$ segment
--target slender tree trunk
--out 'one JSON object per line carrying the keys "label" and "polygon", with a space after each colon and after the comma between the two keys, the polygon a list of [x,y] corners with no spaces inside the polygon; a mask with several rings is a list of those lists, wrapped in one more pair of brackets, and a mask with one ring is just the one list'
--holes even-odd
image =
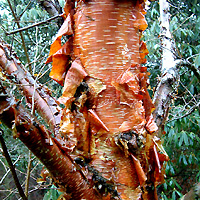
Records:
{"label": "slender tree trunk", "polygon": [[168,115],[169,105],[170,107],[171,101],[171,96],[175,89],[177,85],[176,84],[178,81],[178,71],[177,67],[180,62],[180,61],[176,59],[175,54],[175,47],[173,39],[170,32],[169,25],[170,14],[169,9],[169,3],[165,0],[161,0],[159,1],[160,9],[161,31],[161,39],[162,55],[161,76],[160,81],[157,87],[154,97],[153,101],[155,105],[156,108],[154,112],[154,117],[159,128],[159,129],[158,133],[161,138],[163,132],[164,124]]}
{"label": "slender tree trunk", "polygon": [[198,184],[194,184],[196,185],[187,193],[180,199],[182,200],[195,200],[200,198],[200,183],[196,183]]}

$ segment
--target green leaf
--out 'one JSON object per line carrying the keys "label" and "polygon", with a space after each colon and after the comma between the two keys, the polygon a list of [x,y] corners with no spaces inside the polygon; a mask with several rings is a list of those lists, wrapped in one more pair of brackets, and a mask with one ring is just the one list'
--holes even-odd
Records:
{"label": "green leaf", "polygon": [[162,200],[168,200],[168,199],[164,192],[162,192],[161,197],[162,195]]}
{"label": "green leaf", "polygon": [[171,187],[175,184],[173,184],[173,181],[172,178],[169,182],[169,186]]}
{"label": "green leaf", "polygon": [[175,200],[176,200],[176,191],[174,190],[172,194],[172,199]]}
{"label": "green leaf", "polygon": [[194,63],[196,67],[200,66],[200,54],[196,56]]}
{"label": "green leaf", "polygon": [[32,8],[29,12],[30,17],[35,20],[38,16],[37,11],[36,9]]}
{"label": "green leaf", "polygon": [[167,186],[166,181],[163,185],[165,191],[166,189],[167,191]]}
{"label": "green leaf", "polygon": [[22,15],[21,20],[24,21],[28,21],[29,20],[28,17],[27,12],[26,12]]}
{"label": "green leaf", "polygon": [[173,175],[175,174],[175,173],[174,169],[172,165],[171,164],[169,169],[172,176]]}
{"label": "green leaf", "polygon": [[186,146],[189,146],[189,143],[187,134],[184,130],[182,133],[182,135],[183,139]]}
{"label": "green leaf", "polygon": [[184,165],[188,165],[186,158],[186,156],[184,154],[182,158],[183,162]]}
{"label": "green leaf", "polygon": [[174,180],[175,185],[179,188],[178,189],[182,190],[182,187],[178,184],[176,180]]}
{"label": "green leaf", "polygon": [[180,30],[183,35],[186,36],[187,34],[185,30],[181,28]]}
{"label": "green leaf", "polygon": [[183,143],[184,138],[182,133],[181,135],[180,133],[180,138],[178,144],[179,147],[181,147]]}
{"label": "green leaf", "polygon": [[192,48],[189,46],[188,45],[189,56],[192,56]]}
{"label": "green leaf", "polygon": [[57,200],[57,199],[60,195],[61,194],[57,191],[55,186],[53,184],[50,189],[45,195],[43,198],[43,200]]}
{"label": "green leaf", "polygon": [[63,0],[59,0],[60,6],[63,7],[64,7],[65,1]]}
{"label": "green leaf", "polygon": [[16,14],[19,15],[22,11],[22,6],[18,4],[16,7]]}
{"label": "green leaf", "polygon": [[173,137],[173,136],[175,132],[174,133],[174,128],[171,128],[169,133],[169,137]]}
{"label": "green leaf", "polygon": [[178,161],[180,164],[183,157],[183,154],[181,154],[179,158],[179,161]]}
{"label": "green leaf", "polygon": [[196,182],[200,182],[200,171],[199,171],[196,176]]}
{"label": "green leaf", "polygon": [[58,196],[57,194],[57,190],[55,189],[50,190],[52,191],[52,200],[57,200]]}
{"label": "green leaf", "polygon": [[51,198],[51,194],[49,190],[45,195],[44,194],[43,200],[50,200]]}
{"label": "green leaf", "polygon": [[188,163],[191,164],[193,160],[193,157],[191,153],[188,159]]}

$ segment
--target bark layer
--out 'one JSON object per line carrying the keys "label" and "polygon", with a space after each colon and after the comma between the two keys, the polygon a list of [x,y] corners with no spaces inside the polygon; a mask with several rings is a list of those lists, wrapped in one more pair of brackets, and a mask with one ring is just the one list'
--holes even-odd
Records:
{"label": "bark layer", "polygon": [[[65,105],[60,123],[60,131],[55,133],[55,138],[51,138],[51,133],[42,126],[20,106],[2,108],[2,117],[10,112],[15,114],[16,137],[21,139],[45,165],[54,178],[55,182],[71,195],[72,199],[141,199],[157,199],[156,186],[163,182],[164,172],[163,164],[168,158],[162,147],[161,142],[155,135],[157,128],[152,116],[151,112],[154,107],[147,91],[147,80],[148,76],[147,69],[140,65],[145,62],[145,56],[148,51],[144,42],[140,41],[141,33],[147,26],[144,16],[144,1],[125,1],[121,2],[112,0],[91,1],[78,1],[75,9],[73,1],[66,1],[65,11],[66,15],[65,21],[58,33],[56,38],[51,47],[50,54],[47,62],[53,61],[53,67],[50,75],[59,83],[64,83],[63,94],[59,101]],[[44,101],[45,97],[32,86],[22,85],[28,99],[35,99],[35,106],[47,120],[54,129],[60,118],[54,118],[56,113],[51,111],[51,106],[55,108],[51,101]],[[2,68],[25,84],[29,84],[32,80],[26,79],[27,73],[21,72],[16,64],[6,56],[5,48],[1,47],[0,55]],[[61,40],[63,35],[68,35],[69,39],[62,47]],[[2,99],[3,105],[10,105],[8,100]]]}
{"label": "bark layer", "polygon": [[15,122],[13,129],[15,133],[14,136],[20,139],[35,155],[47,168],[58,187],[59,187],[66,193],[70,194],[71,198],[76,200],[85,199],[91,200],[96,199],[103,199],[97,193],[87,182],[84,177],[79,170],[77,170],[76,164],[71,157],[66,154],[55,142],[54,138],[51,137],[51,133],[32,116],[22,105],[18,105],[15,101],[12,96],[9,97],[1,98],[0,117],[5,124],[10,124],[10,121]]}
{"label": "bark layer", "polygon": [[[154,136],[157,127],[153,120],[151,112],[154,107],[149,96],[147,89],[147,70],[140,65],[145,62],[145,56],[148,52],[145,43],[139,40],[141,33],[147,26],[143,13],[144,2],[139,2],[125,1],[121,2],[110,0],[92,1],[80,1],[74,11],[71,11],[72,7],[69,0],[64,8],[68,16],[65,21],[66,27],[62,34],[72,34],[72,28],[75,35],[58,50],[56,50],[56,45],[60,46],[60,41],[61,31],[59,31],[58,36],[52,45],[48,61],[53,60],[53,67],[51,75],[56,80],[62,82],[63,73],[65,76],[63,94],[59,101],[66,105],[61,123],[61,134],[68,139],[73,154],[84,157],[93,168],[109,181],[113,182],[122,199],[138,199],[142,194],[144,199],[148,199],[157,198],[155,189],[146,190],[147,185],[151,188],[155,188],[163,179],[162,162],[167,159],[166,153],[161,150],[160,142]],[[72,63],[65,75],[57,65],[56,57],[63,51],[67,47],[62,56],[66,55],[71,56]],[[63,26],[60,30],[64,30]],[[160,156],[163,152],[164,156]]]}

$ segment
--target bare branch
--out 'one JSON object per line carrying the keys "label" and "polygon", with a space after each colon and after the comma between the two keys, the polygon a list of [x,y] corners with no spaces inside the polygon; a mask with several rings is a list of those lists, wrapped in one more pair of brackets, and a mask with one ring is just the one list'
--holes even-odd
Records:
{"label": "bare branch", "polygon": [[5,157],[7,161],[13,177],[15,184],[19,192],[19,193],[23,200],[27,200],[27,199],[24,193],[18,178],[16,173],[15,168],[12,163],[11,159],[7,150],[7,149],[4,139],[2,135],[3,134],[3,130],[1,128],[0,131],[0,141],[3,151]]}
{"label": "bare branch", "polygon": [[198,103],[194,105],[183,115],[179,117],[174,118],[168,121],[169,122],[183,118],[189,115],[193,112],[194,112],[194,111],[200,104],[200,100]]}
{"label": "bare branch", "polygon": [[[39,0],[39,2],[44,9],[48,12],[50,16],[55,16],[62,13],[62,9],[59,3],[59,2],[54,0],[54,2],[50,0]],[[59,27],[62,25],[63,21],[63,19],[61,18],[57,20],[57,23]]]}
{"label": "bare branch", "polygon": [[176,86],[174,83],[176,83],[178,79],[177,66],[177,64],[181,62],[175,58],[174,49],[175,44],[174,43],[172,39],[172,37],[169,26],[169,20],[170,16],[169,11],[169,3],[165,0],[161,0],[159,1],[160,5],[160,9],[161,27],[161,33],[162,55],[161,78],[156,90],[153,101],[155,105],[156,109],[155,109],[153,114],[157,124],[159,126],[158,135],[161,136],[163,129],[163,127],[168,115],[169,108],[171,101],[171,96]]}
{"label": "bare branch", "polygon": [[[46,92],[44,92],[45,88],[41,89],[41,86],[39,86],[28,71],[27,72],[15,57],[14,59],[14,54],[11,59],[11,57],[7,57],[8,45],[7,46],[2,42],[0,45],[0,66],[3,70],[7,72],[8,75],[14,75],[21,85],[28,102],[32,104],[33,97],[34,95],[34,106],[38,111],[53,131],[59,125],[60,121],[61,115],[58,104],[57,103],[54,98],[50,96],[51,95]],[[55,118],[55,114],[56,112],[56,116]],[[47,87],[46,90],[47,91]]]}
{"label": "bare branch", "polygon": [[62,16],[62,14],[61,14],[54,16],[44,21],[39,22],[25,27],[21,28],[18,29],[10,32],[6,32],[6,35],[9,35],[14,34],[18,32],[21,32],[34,27],[39,26],[46,23],[58,18]]}
{"label": "bare branch", "polygon": [[[9,168],[1,179],[0,181],[0,185],[1,185],[6,177],[10,171],[10,168]],[[19,156],[18,157],[14,163],[13,162],[14,167],[16,163],[21,159],[21,155]],[[3,165],[4,165],[3,161],[2,164]],[[5,169],[5,166],[4,167]]]}
{"label": "bare branch", "polygon": [[194,14],[193,14],[187,18],[172,32],[172,34],[176,31],[188,20],[194,16]]}
{"label": "bare branch", "polygon": [[29,184],[31,171],[32,161],[33,161],[31,157],[32,157],[32,153],[29,149],[29,160],[27,169],[27,173],[25,187],[25,194],[28,199],[28,194]]}
{"label": "bare branch", "polygon": [[192,69],[192,71],[197,78],[200,83],[200,74],[196,67],[191,63],[189,61],[185,61],[185,64],[183,61],[183,65],[187,66],[191,71]]}
{"label": "bare branch", "polygon": [[[27,59],[28,65],[30,62],[30,60],[29,56],[25,43],[24,38],[21,32],[20,31],[20,36],[22,41],[22,45],[24,49],[25,54]],[[10,0],[7,0],[8,3],[14,18],[15,18],[17,25],[19,29],[21,28],[19,23],[18,20],[18,19],[14,11],[10,2]],[[29,65],[29,70],[31,73],[31,65]]]}

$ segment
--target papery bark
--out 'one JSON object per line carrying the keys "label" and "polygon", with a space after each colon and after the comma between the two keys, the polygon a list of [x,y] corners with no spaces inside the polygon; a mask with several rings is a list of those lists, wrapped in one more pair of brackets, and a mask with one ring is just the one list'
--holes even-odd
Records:
{"label": "papery bark", "polygon": [[[104,0],[76,1],[77,5],[74,10],[74,1],[67,0],[65,8],[66,18],[51,47],[50,54],[47,62],[53,61],[53,68],[50,75],[61,85],[65,77],[63,94],[58,100],[66,106],[63,110],[61,119],[59,111],[55,109],[58,103],[50,98],[43,100],[46,96],[39,90],[30,84],[36,85],[35,81],[15,62],[6,56],[5,45],[1,44],[0,59],[1,67],[9,74],[14,75],[20,82],[27,98],[31,102],[34,93],[35,106],[41,113],[42,117],[47,120],[52,130],[61,122],[55,138],[50,137],[53,131],[49,132],[24,110],[21,105],[12,104],[8,99],[1,99],[4,106],[0,113],[5,117],[10,112],[11,116],[15,115],[15,124],[16,136],[24,142],[45,165],[53,177],[56,183],[72,196],[72,199],[104,199],[109,200],[114,199],[157,199],[156,186],[163,182],[164,172],[163,162],[169,160],[162,147],[161,142],[155,135],[157,128],[151,113],[154,108],[147,90],[148,73],[146,68],[140,65],[146,62],[145,56],[148,52],[145,43],[140,41],[141,33],[147,26],[144,16],[144,1],[124,1]],[[65,45],[61,44],[62,35],[68,35],[69,40]]]}
{"label": "papery bark", "polygon": [[[155,187],[163,181],[163,169],[163,162],[159,161],[158,147],[154,145],[154,134],[157,129],[151,113],[154,108],[147,90],[147,69],[140,65],[146,62],[145,55],[149,52],[146,48],[146,44],[140,40],[140,34],[147,26],[144,16],[144,2],[140,1],[136,2],[128,1],[119,2],[110,0],[95,1],[91,0],[89,1],[79,1],[76,8],[72,11],[71,1],[67,1],[65,8],[66,15],[71,16],[71,23],[73,23],[73,44],[70,48],[71,52],[72,65],[66,73],[63,94],[59,99],[62,103],[66,105],[61,123],[61,132],[67,138],[77,138],[72,140],[68,139],[70,146],[73,146],[72,154],[83,157],[88,160],[88,164],[92,166],[96,170],[105,178],[112,181],[122,199],[136,199],[142,195],[144,199],[148,199],[157,198],[156,189],[147,191],[146,187]],[[80,60],[81,69],[86,72],[84,77],[80,72],[72,74],[73,64],[76,60]],[[145,147],[138,146],[135,138],[139,138],[140,144]],[[130,151],[135,148],[133,155],[131,156]],[[164,160],[169,159],[164,153]],[[56,55],[56,51],[53,55],[51,50],[50,56]],[[70,31],[70,25],[65,29]],[[61,34],[57,39],[61,40]],[[53,49],[55,42],[54,42],[51,49]],[[153,173],[156,169],[158,173]]]}

